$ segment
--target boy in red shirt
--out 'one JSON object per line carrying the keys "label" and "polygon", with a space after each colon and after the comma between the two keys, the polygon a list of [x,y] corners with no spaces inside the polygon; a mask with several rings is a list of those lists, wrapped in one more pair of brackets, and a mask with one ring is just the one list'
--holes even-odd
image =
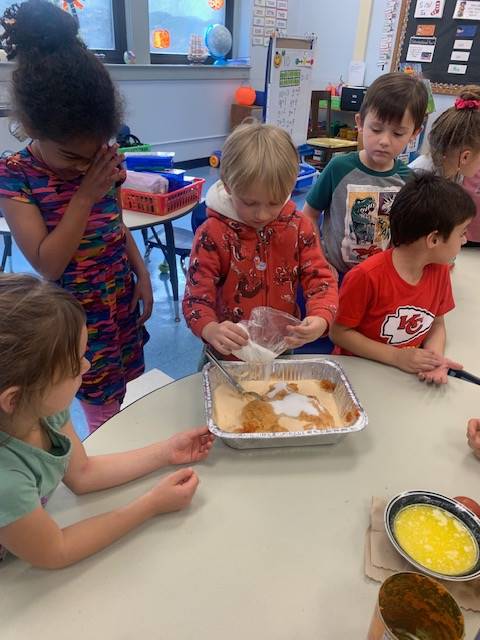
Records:
{"label": "boy in red shirt", "polygon": [[192,332],[225,357],[248,343],[245,332],[236,324],[242,320],[248,320],[254,307],[265,306],[297,315],[296,292],[298,284],[302,286],[306,302],[307,316],[299,326],[292,328],[288,343],[293,349],[327,334],[339,301],[336,282],[324,257],[311,221],[298,211],[290,196],[298,176],[298,154],[290,136],[281,128],[257,123],[239,125],[227,140],[222,153],[221,179],[210,188],[206,198],[208,218],[197,231],[193,243],[183,305],[185,319]]}
{"label": "boy in red shirt", "polygon": [[454,308],[450,278],[450,263],[465,242],[468,225],[475,215],[475,207],[471,198],[461,186],[429,173],[422,173],[414,176],[399,192],[392,206],[390,219],[393,247],[368,259],[355,267],[346,275],[341,289],[338,314],[331,330],[331,339],[337,346],[336,353],[348,355],[352,354],[395,366],[406,372],[417,374],[420,379],[439,384],[447,382],[447,371],[450,366],[461,366],[444,358],[446,335],[444,315]]}

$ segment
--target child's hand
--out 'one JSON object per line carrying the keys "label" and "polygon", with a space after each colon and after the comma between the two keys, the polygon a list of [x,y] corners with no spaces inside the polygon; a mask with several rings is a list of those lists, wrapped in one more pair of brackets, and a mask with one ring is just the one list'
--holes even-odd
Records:
{"label": "child's hand", "polygon": [[316,316],[309,316],[304,319],[300,325],[296,326],[288,326],[287,329],[291,335],[285,339],[286,343],[292,348],[297,348],[302,346],[307,343],[314,341],[322,336],[326,333],[328,327],[326,319]]}
{"label": "child's hand", "polygon": [[428,349],[414,348],[407,348],[399,349],[395,347],[395,359],[394,364],[400,369],[408,373],[421,373],[430,372],[439,367],[443,364],[443,357]]}
{"label": "child's hand", "polygon": [[467,433],[467,438],[468,444],[477,458],[480,458],[480,419],[476,418],[468,420]]}
{"label": "child's hand", "polygon": [[240,349],[248,344],[248,337],[246,333],[241,327],[234,323],[229,321],[225,321],[221,323],[212,322],[205,326],[202,332],[202,338],[214,348],[218,352],[224,355],[229,355],[234,351]]}
{"label": "child's hand", "polygon": [[168,439],[165,443],[166,450],[167,464],[173,465],[194,463],[205,459],[208,455],[215,439],[206,426],[199,428],[193,429],[176,434]]}
{"label": "child's hand", "polygon": [[151,317],[153,306],[153,294],[151,280],[148,271],[136,277],[134,291],[129,310],[131,314],[135,309],[140,300],[142,303],[141,315],[138,320],[139,324],[143,324]]}
{"label": "child's hand", "polygon": [[181,510],[189,505],[198,486],[199,482],[198,477],[192,468],[183,468],[165,477],[154,487],[150,491],[147,495],[151,499],[153,511],[153,515],[157,515]]}
{"label": "child's hand", "polygon": [[121,179],[123,170],[121,166],[124,156],[118,154],[118,144],[115,144],[110,147],[103,145],[96,155],[82,181],[77,193],[78,195],[86,198],[94,204],[99,201],[109,192],[113,185]]}
{"label": "child's hand", "polygon": [[446,384],[448,381],[448,369],[451,368],[457,369],[461,369],[464,367],[459,363],[455,362],[444,357],[442,364],[434,369],[429,371],[421,372],[417,374],[419,379],[428,383],[441,384]]}

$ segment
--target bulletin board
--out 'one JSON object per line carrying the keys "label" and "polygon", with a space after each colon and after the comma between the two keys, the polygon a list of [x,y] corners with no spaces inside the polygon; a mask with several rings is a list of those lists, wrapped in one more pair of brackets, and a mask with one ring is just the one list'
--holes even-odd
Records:
{"label": "bulletin board", "polygon": [[266,87],[267,99],[265,118],[267,123],[276,125],[286,130],[291,136],[296,146],[306,144],[311,98],[312,76],[316,37],[300,38],[286,36],[271,38],[267,61]]}
{"label": "bulletin board", "polygon": [[421,71],[422,75],[431,82],[433,92],[456,95],[465,84],[480,84],[480,0],[402,0],[395,48],[393,58],[392,71],[411,65],[416,72]]}

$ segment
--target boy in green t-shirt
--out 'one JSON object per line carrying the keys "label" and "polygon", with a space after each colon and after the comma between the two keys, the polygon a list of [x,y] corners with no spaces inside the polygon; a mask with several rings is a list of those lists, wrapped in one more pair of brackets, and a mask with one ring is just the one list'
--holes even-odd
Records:
{"label": "boy in green t-shirt", "polygon": [[356,116],[356,122],[363,139],[364,148],[360,151],[335,156],[328,164],[308,194],[303,211],[318,224],[319,213],[323,211],[322,243],[327,260],[341,275],[364,259],[387,248],[390,242],[389,212],[396,194],[404,184],[410,173],[410,169],[396,158],[411,140],[418,135],[427,110],[428,94],[422,81],[403,73],[394,72],[380,76],[368,89],[360,111]]}

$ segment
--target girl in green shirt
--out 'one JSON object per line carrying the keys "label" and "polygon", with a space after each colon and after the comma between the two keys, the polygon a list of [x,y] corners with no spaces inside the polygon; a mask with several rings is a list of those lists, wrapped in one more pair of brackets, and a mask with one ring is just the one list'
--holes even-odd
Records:
{"label": "girl in green shirt", "polygon": [[198,462],[208,456],[213,440],[206,427],[176,434],[167,440],[130,452],[89,457],[74,431],[68,409],[90,364],[86,359],[87,335],[84,312],[80,304],[64,290],[33,276],[0,274],[0,450],[0,557],[8,551],[35,566],[49,569],[66,567],[101,550],[153,516],[188,507],[200,481],[192,468],[183,468],[162,478],[144,495],[123,507],[61,528],[43,507],[61,480],[77,495],[114,487],[146,475],[164,466]]}

